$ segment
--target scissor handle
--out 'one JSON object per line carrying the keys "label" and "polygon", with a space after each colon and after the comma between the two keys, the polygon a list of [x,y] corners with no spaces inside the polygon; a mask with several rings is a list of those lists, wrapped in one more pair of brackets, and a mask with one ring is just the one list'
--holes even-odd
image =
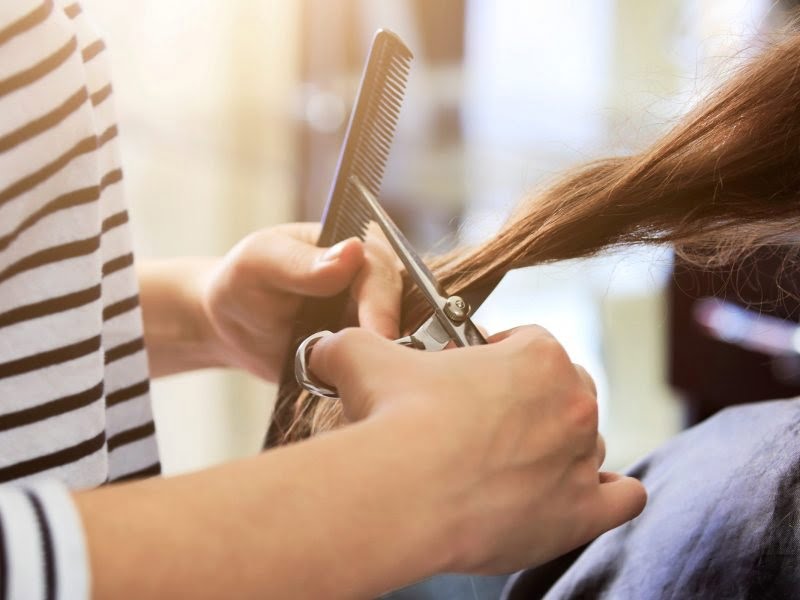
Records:
{"label": "scissor handle", "polygon": [[[330,331],[324,330],[311,335],[306,338],[299,344],[295,356],[294,372],[296,381],[306,390],[317,396],[333,399],[340,399],[337,389],[329,386],[315,377],[309,368],[309,361],[310,353],[314,345],[324,338],[334,334]],[[449,338],[445,332],[438,329],[433,330],[433,322],[439,322],[433,315],[416,333],[394,340],[396,344],[419,350],[435,351],[442,350],[451,340],[458,345],[462,345],[458,339]],[[458,327],[467,339],[467,345],[479,345],[487,343],[484,337],[471,320],[467,319]]]}
{"label": "scissor handle", "polygon": [[[311,350],[320,340],[334,334],[330,331],[323,330],[307,337],[300,343],[296,351],[294,368],[296,381],[306,390],[315,395],[336,400],[340,398],[338,390],[320,381],[309,369],[309,359]],[[407,336],[394,341],[398,344],[417,349],[425,349],[413,336]]]}
{"label": "scissor handle", "polygon": [[306,390],[316,395],[332,399],[338,399],[339,395],[336,389],[328,386],[315,377],[308,367],[308,363],[310,352],[314,345],[322,339],[334,334],[330,331],[324,330],[311,335],[301,342],[297,349],[295,356],[295,377],[298,383]]}

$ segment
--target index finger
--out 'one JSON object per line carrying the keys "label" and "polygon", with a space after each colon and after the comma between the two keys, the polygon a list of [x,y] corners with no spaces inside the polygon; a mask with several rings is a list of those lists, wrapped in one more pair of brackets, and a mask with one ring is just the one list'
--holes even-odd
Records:
{"label": "index finger", "polygon": [[351,295],[358,305],[359,325],[376,332],[384,337],[395,338],[399,335],[399,326],[402,296],[402,280],[399,261],[380,230],[374,224],[371,224],[364,245],[365,261],[351,288]]}

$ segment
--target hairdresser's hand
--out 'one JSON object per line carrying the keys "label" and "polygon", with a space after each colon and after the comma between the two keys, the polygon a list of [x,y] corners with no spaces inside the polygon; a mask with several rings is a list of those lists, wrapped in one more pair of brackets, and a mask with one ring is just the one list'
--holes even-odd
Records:
{"label": "hairdresser's hand", "polygon": [[549,560],[636,516],[644,507],[647,493],[635,479],[599,472],[605,450],[597,429],[596,391],[592,380],[582,368],[573,364],[559,343],[542,328],[526,327],[493,337],[490,345],[430,354],[399,347],[363,330],[347,330],[317,343],[311,354],[310,369],[322,380],[339,388],[347,418],[386,427],[388,443],[401,445],[409,469],[416,469],[418,489],[408,489],[407,497],[438,508],[437,551],[449,558],[446,570],[485,573],[506,572]]}
{"label": "hairdresser's hand", "polygon": [[349,288],[360,325],[386,337],[397,337],[402,286],[397,259],[387,243],[379,241],[379,236],[370,236],[364,244],[354,237],[327,249],[314,246],[319,233],[319,224],[298,223],[278,226],[252,234],[235,246],[213,270],[204,290],[203,303],[209,320],[219,337],[220,349],[226,363],[246,369],[270,381],[275,381],[279,377],[294,318],[303,296],[321,297],[334,295]]}

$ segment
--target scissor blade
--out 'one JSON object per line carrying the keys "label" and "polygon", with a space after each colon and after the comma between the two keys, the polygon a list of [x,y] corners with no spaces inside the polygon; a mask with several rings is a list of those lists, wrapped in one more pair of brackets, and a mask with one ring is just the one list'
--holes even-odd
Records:
{"label": "scissor blade", "polygon": [[447,297],[435,277],[422,260],[416,253],[408,240],[398,228],[380,205],[375,197],[362,183],[357,176],[351,176],[350,181],[355,187],[371,211],[373,216],[404,265],[409,275],[433,306],[442,307]]}
{"label": "scissor blade", "polygon": [[500,279],[495,281],[483,284],[477,287],[468,287],[462,291],[459,294],[467,303],[471,308],[471,315],[474,315],[488,297],[496,288],[499,283]]}
{"label": "scissor blade", "polygon": [[486,344],[486,340],[469,318],[459,321],[452,320],[444,311],[448,298],[435,277],[416,253],[408,241],[379,204],[374,196],[360,181],[356,176],[350,176],[350,182],[357,190],[408,272],[432,307],[435,314],[417,331],[408,340],[414,339],[428,350],[443,348],[446,343],[443,338],[444,334],[458,346]]}

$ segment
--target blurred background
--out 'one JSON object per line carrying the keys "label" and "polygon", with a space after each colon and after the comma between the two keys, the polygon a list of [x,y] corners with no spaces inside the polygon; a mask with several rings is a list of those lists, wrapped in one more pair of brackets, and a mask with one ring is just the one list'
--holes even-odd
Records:
{"label": "blurred background", "polygon": [[[418,249],[430,253],[491,237],[518,200],[567,167],[601,156],[636,151],[661,134],[749,52],[755,38],[781,24],[792,3],[769,0],[565,0],[557,3],[540,0],[206,0],[115,2],[82,0],[110,48],[128,192],[139,257],[222,254],[250,230],[292,220],[318,220],[331,183],[346,124],[373,32],[382,27],[396,31],[416,54],[383,188],[381,200]],[[597,380],[610,468],[623,467],[681,429],[692,417],[686,401],[692,394],[676,355],[696,369],[706,360],[691,353],[696,344],[677,327],[673,259],[669,248],[636,248],[587,260],[527,269],[509,275],[475,318],[492,332],[532,321],[548,327]],[[244,374],[206,371],[158,380],[153,391],[164,470],[174,474],[259,450],[275,389]],[[764,366],[763,354],[744,356]]]}

